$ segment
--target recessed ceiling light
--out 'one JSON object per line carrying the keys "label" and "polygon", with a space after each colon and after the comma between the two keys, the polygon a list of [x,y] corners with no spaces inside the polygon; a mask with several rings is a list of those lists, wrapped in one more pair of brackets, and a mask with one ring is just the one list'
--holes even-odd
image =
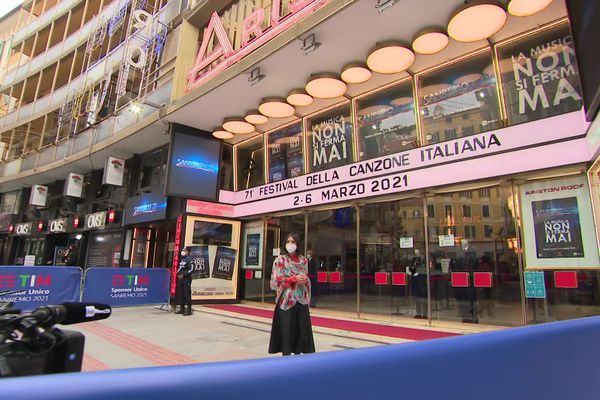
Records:
{"label": "recessed ceiling light", "polygon": [[260,125],[268,122],[268,117],[267,117],[262,114],[257,110],[252,110],[248,112],[244,118],[246,122],[247,122],[254,125]]}
{"label": "recessed ceiling light", "polygon": [[342,96],[346,93],[347,87],[346,83],[340,79],[337,75],[328,73],[317,74],[312,75],[305,87],[308,94],[315,98],[328,99],[336,98]]}
{"label": "recessed ceiling light", "polygon": [[302,89],[295,89],[290,91],[287,97],[287,102],[294,106],[307,106],[313,103],[314,100],[313,97],[306,93],[306,91]]}
{"label": "recessed ceiling light", "polygon": [[417,35],[412,44],[412,47],[415,52],[421,54],[428,55],[437,53],[443,50],[447,47],[449,43],[449,39],[447,35],[440,30],[436,30],[432,31],[430,30],[428,31],[424,31]]}
{"label": "recessed ceiling light", "polygon": [[255,131],[255,126],[238,117],[233,117],[229,118],[226,118],[222,126],[225,130],[230,132],[234,134],[247,134]]}
{"label": "recessed ceiling light", "polygon": [[393,100],[389,103],[397,107],[403,106],[406,105],[411,104],[414,102],[412,97],[407,97],[400,97]]}
{"label": "recessed ceiling light", "polygon": [[545,9],[553,0],[511,0],[508,5],[508,11],[511,15],[519,17],[528,16],[535,14]]}
{"label": "recessed ceiling light", "polygon": [[341,76],[342,80],[347,83],[354,84],[358,84],[363,83],[369,80],[372,76],[372,72],[368,69],[366,65],[362,63],[352,63],[345,66],[342,71]]}
{"label": "recessed ceiling light", "polygon": [[230,139],[234,137],[234,135],[230,132],[223,130],[215,130],[212,134],[215,138],[222,139]]}
{"label": "recessed ceiling light", "polygon": [[287,103],[284,99],[280,98],[264,98],[258,108],[259,112],[268,117],[273,118],[284,118],[292,116],[295,112],[295,108],[291,105]]}
{"label": "recessed ceiling light", "polygon": [[414,63],[415,55],[411,49],[399,43],[393,42],[386,42],[378,45],[372,50],[367,59],[367,66],[373,71],[384,74],[390,74],[402,72],[406,70]]}
{"label": "recessed ceiling light", "polygon": [[500,30],[504,25],[508,15],[499,3],[492,1],[482,1],[480,0],[467,3],[458,9],[448,23],[448,35],[459,42],[473,42],[486,39],[492,36]]}

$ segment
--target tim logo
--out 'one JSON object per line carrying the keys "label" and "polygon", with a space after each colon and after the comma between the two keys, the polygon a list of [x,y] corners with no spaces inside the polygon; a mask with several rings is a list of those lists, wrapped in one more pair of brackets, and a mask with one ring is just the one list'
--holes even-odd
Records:
{"label": "tim logo", "polygon": [[79,175],[72,175],[72,180],[77,184],[81,182],[82,181],[82,177]]}
{"label": "tim logo", "polygon": [[46,188],[42,186],[37,186],[36,188],[38,192],[39,193],[41,194],[46,192]]}
{"label": "tim logo", "polygon": [[141,275],[112,275],[112,287],[138,286],[145,285],[149,285],[149,277]]}
{"label": "tim logo", "polygon": [[133,216],[135,216],[143,214],[149,214],[154,212],[157,211],[157,203],[149,203],[151,204],[142,205],[134,207]]}
{"label": "tim logo", "polygon": [[30,275],[28,274],[16,275],[0,275],[0,289],[7,288],[5,289],[18,288],[29,288],[50,287],[52,284],[52,276],[50,275],[45,276],[39,275]]}
{"label": "tim logo", "polygon": [[207,172],[216,173],[217,169],[216,165],[201,162],[197,161],[183,159],[178,157],[176,160],[175,166],[185,168],[205,171]]}
{"label": "tim logo", "polygon": [[123,165],[120,160],[114,159],[111,162],[111,163],[115,169],[119,169],[123,167]]}

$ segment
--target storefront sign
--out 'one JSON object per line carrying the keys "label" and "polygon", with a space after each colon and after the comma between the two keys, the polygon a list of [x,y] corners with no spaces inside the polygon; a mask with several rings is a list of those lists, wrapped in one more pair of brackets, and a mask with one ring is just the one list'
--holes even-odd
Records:
{"label": "storefront sign", "polygon": [[353,160],[352,152],[353,146],[353,125],[351,115],[350,105],[346,105],[331,111],[308,120],[309,128],[308,138],[309,146],[308,151],[311,169],[313,171],[320,171],[348,164]]}
{"label": "storefront sign", "polygon": [[438,243],[439,247],[453,247],[455,244],[455,240],[454,235],[442,235],[438,236]]}
{"label": "storefront sign", "polygon": [[105,268],[90,268],[86,270],[83,295],[83,301],[107,304],[114,306],[126,306],[148,304],[161,304],[167,302],[169,290],[169,271],[162,268],[129,268],[125,269]]}
{"label": "storefront sign", "polygon": [[69,175],[65,182],[65,188],[64,193],[66,196],[70,196],[80,198],[82,197],[83,189],[84,176],[80,174],[73,173],[69,173]]}
{"label": "storefront sign", "polygon": [[122,186],[123,184],[125,160],[114,157],[108,157],[107,161],[104,168],[103,180],[102,183],[105,184],[118,186]]}
{"label": "storefront sign", "polygon": [[45,207],[48,193],[48,187],[39,185],[33,185],[31,191],[29,203],[31,205]]}
{"label": "storefront sign", "polygon": [[81,269],[76,267],[63,267],[59,268],[42,266],[28,268],[8,266],[0,266],[0,302],[12,302],[14,307],[25,311],[49,304],[58,304],[66,302],[79,301],[80,295]]}
{"label": "storefront sign", "polygon": [[550,180],[541,180],[520,186],[521,210],[523,221],[523,226],[526,268],[560,269],[593,267],[597,268],[599,261],[596,245],[595,231],[589,191],[586,177],[582,175]]}
{"label": "storefront sign", "polygon": [[[235,217],[258,214],[272,211],[325,204],[400,192],[439,185],[504,175],[517,172],[587,161],[587,143],[585,139],[569,140],[568,151],[563,143],[545,144],[578,135],[582,135],[586,129],[581,111],[533,122],[526,126],[520,125],[466,137],[332,169],[236,192],[233,197]],[[451,163],[464,162],[460,169],[456,169]],[[543,145],[545,150],[541,151],[533,144]]]}
{"label": "storefront sign", "polygon": [[401,237],[399,240],[400,248],[413,248],[414,246],[413,241],[413,237]]}
{"label": "storefront sign", "polygon": [[99,212],[91,214],[86,215],[85,220],[85,228],[88,229],[102,229],[105,227],[106,219],[106,211],[102,211],[104,212]]}
{"label": "storefront sign", "polygon": [[151,193],[133,197],[128,200],[124,214],[124,224],[127,225],[154,221],[161,220],[166,218],[167,202],[167,197],[157,193]]}
{"label": "storefront sign", "polygon": [[67,223],[67,219],[65,218],[59,218],[61,219],[50,220],[49,223],[49,228],[48,228],[50,233],[57,233],[66,232]]}
{"label": "storefront sign", "polygon": [[[282,0],[273,0],[271,5],[269,26],[263,30],[262,26],[266,11],[262,8],[258,8],[241,22],[241,26],[235,24],[229,28],[241,33],[241,41],[238,48],[234,49],[223,23],[217,13],[213,12],[210,20],[204,31],[201,44],[194,67],[189,71],[187,90],[192,90],[213,77],[291,27],[329,2],[331,0],[289,0],[287,13],[282,7]],[[241,6],[242,2],[240,0],[237,5]]]}
{"label": "storefront sign", "polygon": [[15,235],[20,236],[27,236],[31,234],[32,230],[32,224],[30,221],[29,223],[25,223],[15,224],[14,227],[14,231]]}

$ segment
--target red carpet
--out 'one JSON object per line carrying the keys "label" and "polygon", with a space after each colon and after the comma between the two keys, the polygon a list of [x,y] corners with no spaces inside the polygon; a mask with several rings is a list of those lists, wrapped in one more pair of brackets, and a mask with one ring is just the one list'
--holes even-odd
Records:
{"label": "red carpet", "polygon": [[[349,321],[323,317],[312,316],[311,319],[313,326],[364,333],[382,336],[412,340],[424,340],[456,336],[460,334],[437,331],[383,325],[372,323]],[[206,305],[205,307],[270,319],[272,319],[273,311],[259,308],[234,305]]]}

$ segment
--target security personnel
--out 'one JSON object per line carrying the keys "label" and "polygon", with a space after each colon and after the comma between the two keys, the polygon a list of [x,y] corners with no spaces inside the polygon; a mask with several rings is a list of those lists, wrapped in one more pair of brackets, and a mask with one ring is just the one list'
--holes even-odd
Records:
{"label": "security personnel", "polygon": [[192,309],[191,288],[193,265],[190,255],[190,251],[189,247],[185,247],[181,252],[181,258],[177,272],[177,291],[179,292],[180,308],[174,313],[179,314],[183,314],[184,316],[188,316],[192,314]]}

